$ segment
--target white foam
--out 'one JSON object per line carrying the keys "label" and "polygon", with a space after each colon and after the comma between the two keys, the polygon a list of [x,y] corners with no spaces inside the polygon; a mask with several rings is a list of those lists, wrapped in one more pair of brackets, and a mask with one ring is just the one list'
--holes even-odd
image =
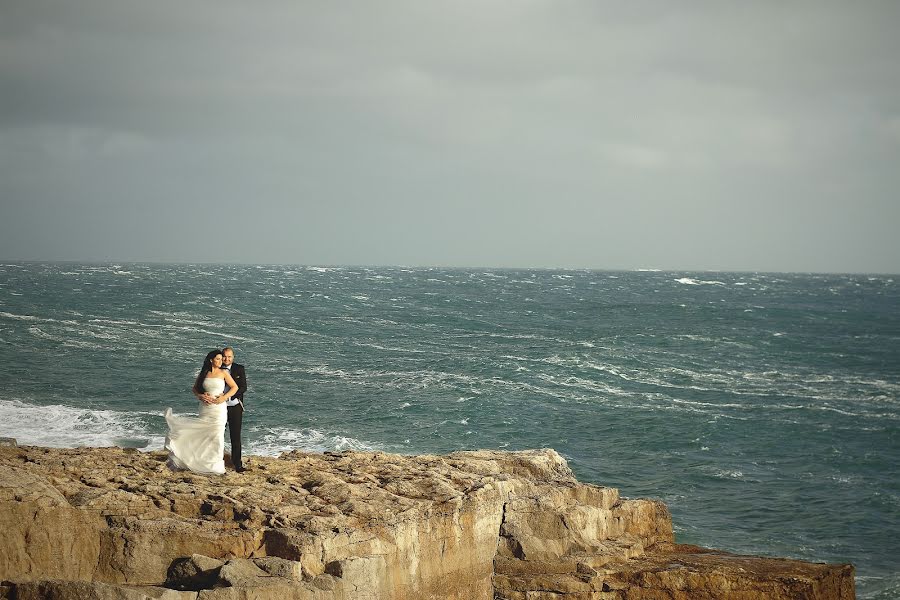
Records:
{"label": "white foam", "polygon": [[[162,415],[150,412],[128,412],[82,409],[58,404],[42,406],[15,400],[0,400],[0,412],[5,416],[0,423],[0,437],[16,438],[18,444],[52,447],[93,447],[126,446],[148,451],[163,449],[164,434],[151,432],[148,427],[154,416],[162,420]],[[313,429],[293,430],[280,428],[247,431],[248,443],[244,454],[272,456],[295,449],[319,452],[329,450],[352,450],[369,451],[381,448],[377,444],[356,439],[345,435],[329,434]]]}
{"label": "white foam", "polygon": [[538,378],[548,383],[562,387],[573,388],[603,395],[626,396],[632,395],[629,392],[609,385],[602,382],[597,382],[582,378],[571,376],[563,378],[558,378],[550,375],[540,374]]}
{"label": "white foam", "polygon": [[146,425],[146,417],[154,413],[124,412],[82,409],[58,404],[42,406],[14,400],[0,400],[0,412],[4,417],[0,423],[0,437],[13,437],[19,444],[55,447],[101,446],[125,445],[150,450],[162,448],[164,436],[149,432]]}
{"label": "white foam", "polygon": [[305,268],[306,271],[310,271],[322,273],[337,272],[343,271],[345,269],[342,267],[323,267],[309,266]]}
{"label": "white foam", "polygon": [[296,430],[281,428],[273,428],[257,431],[252,430],[245,436],[249,442],[244,454],[267,456],[276,456],[284,452],[299,450],[310,452],[337,451],[346,450],[371,451],[382,448],[382,446],[343,435],[330,434],[311,428]]}
{"label": "white foam", "polygon": [[29,321],[35,321],[50,322],[55,320],[49,319],[44,319],[31,315],[21,315],[5,312],[0,312],[0,317],[16,320]]}
{"label": "white foam", "polygon": [[691,278],[685,277],[674,280],[677,282],[687,285],[718,285],[723,286],[727,285],[723,282],[714,280],[699,280]]}
{"label": "white foam", "polygon": [[34,336],[38,338],[45,339],[54,339],[54,338],[36,326],[31,326],[28,331]]}
{"label": "white foam", "polygon": [[400,352],[422,354],[435,354],[448,355],[452,353],[448,352],[441,352],[429,350],[430,351],[382,345],[374,343],[354,342],[354,345],[364,347],[370,347],[379,350],[395,352]]}

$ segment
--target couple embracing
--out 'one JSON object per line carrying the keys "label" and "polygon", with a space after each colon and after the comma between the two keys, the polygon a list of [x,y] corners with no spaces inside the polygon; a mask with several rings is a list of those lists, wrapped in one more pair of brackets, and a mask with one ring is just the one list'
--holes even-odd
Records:
{"label": "couple embracing", "polygon": [[230,346],[222,350],[214,350],[208,353],[192,388],[193,393],[200,400],[198,417],[174,416],[170,407],[164,414],[169,428],[164,447],[169,451],[169,462],[172,467],[205,474],[224,474],[224,430],[227,423],[230,435],[233,464],[236,472],[244,472],[241,456],[241,428],[244,409],[243,397],[248,385],[244,366],[234,363],[234,350]]}

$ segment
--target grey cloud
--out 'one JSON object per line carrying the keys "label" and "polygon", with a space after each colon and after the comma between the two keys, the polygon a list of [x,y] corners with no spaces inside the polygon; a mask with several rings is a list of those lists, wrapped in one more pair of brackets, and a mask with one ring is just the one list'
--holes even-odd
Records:
{"label": "grey cloud", "polygon": [[[900,248],[888,238],[887,223],[898,222],[896,161],[900,144],[900,74],[893,64],[900,47],[893,30],[900,8],[896,3],[638,3],[578,2],[329,3],[261,2],[50,2],[5,3],[0,10],[0,191],[4,208],[0,257],[410,264],[898,271]],[[241,246],[221,251],[188,235],[214,204],[235,211]],[[71,234],[72,224],[91,236]]]}

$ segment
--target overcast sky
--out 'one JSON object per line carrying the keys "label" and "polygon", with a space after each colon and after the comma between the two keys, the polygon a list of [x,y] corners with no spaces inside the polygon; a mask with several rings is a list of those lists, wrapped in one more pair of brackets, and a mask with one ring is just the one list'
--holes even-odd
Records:
{"label": "overcast sky", "polygon": [[346,2],[265,1],[2,0],[0,9],[0,260],[51,260],[529,267],[702,269],[899,273],[900,264],[900,1],[622,2],[559,0],[350,1]]}

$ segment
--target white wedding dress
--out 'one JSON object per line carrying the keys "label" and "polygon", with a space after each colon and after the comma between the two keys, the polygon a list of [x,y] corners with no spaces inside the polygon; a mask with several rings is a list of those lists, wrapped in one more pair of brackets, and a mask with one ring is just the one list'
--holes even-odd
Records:
{"label": "white wedding dress", "polygon": [[[199,417],[179,416],[173,414],[171,408],[166,409],[165,416],[169,430],[165,442],[165,448],[169,453],[169,462],[172,467],[204,474],[225,474],[224,455],[224,431],[227,420],[227,409],[225,403],[209,405],[201,401],[199,405]],[[202,387],[208,393],[217,397],[223,394],[226,380],[208,377],[203,380]]]}

